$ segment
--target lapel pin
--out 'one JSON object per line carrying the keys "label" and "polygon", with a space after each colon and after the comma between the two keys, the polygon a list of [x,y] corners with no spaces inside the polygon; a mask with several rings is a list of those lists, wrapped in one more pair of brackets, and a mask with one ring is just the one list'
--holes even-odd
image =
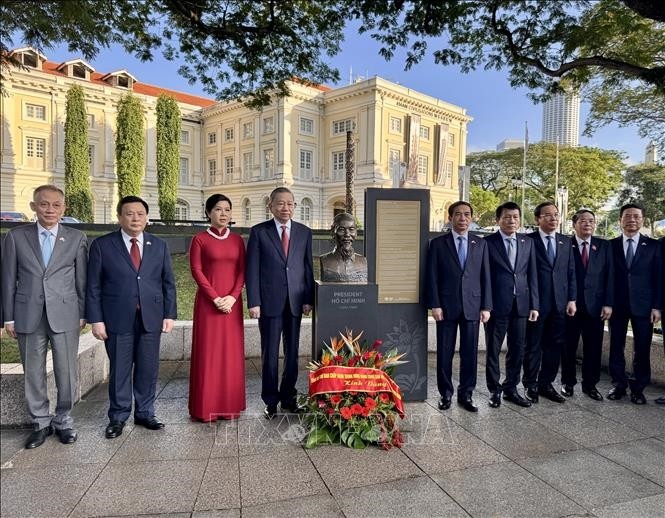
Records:
{"label": "lapel pin", "polygon": [[558,242],[559,245],[563,245],[563,242],[561,241]]}
{"label": "lapel pin", "polygon": [[523,243],[526,241],[523,239],[521,239],[520,242]]}
{"label": "lapel pin", "polygon": [[592,250],[596,251],[597,249],[596,245],[593,245],[591,246]]}
{"label": "lapel pin", "polygon": [[477,243],[474,241],[470,241],[472,242],[470,243],[475,245]]}
{"label": "lapel pin", "polygon": [[642,242],[641,245],[642,246],[646,246],[646,242]]}
{"label": "lapel pin", "polygon": [[152,244],[150,243],[152,242],[148,241],[147,240],[146,245],[150,246]]}
{"label": "lapel pin", "polygon": [[58,237],[58,241],[64,242],[65,240],[65,238],[64,237],[60,237],[59,239]]}

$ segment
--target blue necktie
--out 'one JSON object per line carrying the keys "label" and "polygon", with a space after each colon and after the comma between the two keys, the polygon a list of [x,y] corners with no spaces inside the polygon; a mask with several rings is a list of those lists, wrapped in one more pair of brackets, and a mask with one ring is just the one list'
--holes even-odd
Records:
{"label": "blue necktie", "polygon": [[554,249],[552,243],[552,236],[546,236],[547,240],[547,248],[546,250],[548,259],[551,266],[553,266],[555,261],[555,254]]}
{"label": "blue necktie", "polygon": [[461,267],[464,269],[466,260],[466,240],[464,237],[460,236],[458,238],[459,244],[458,251],[458,255]]}
{"label": "blue necktie", "polygon": [[53,247],[51,240],[52,236],[51,232],[44,230],[42,234],[44,238],[42,242],[42,254],[44,265],[47,266],[50,259],[52,253]]}
{"label": "blue necktie", "polygon": [[632,238],[627,240],[628,246],[626,254],[626,261],[628,268],[630,268],[635,255],[634,252],[633,244],[634,242]]}
{"label": "blue necktie", "polygon": [[516,252],[514,243],[515,239],[516,238],[506,238],[507,246],[507,253],[509,260],[511,266],[513,270],[515,269],[516,257]]}

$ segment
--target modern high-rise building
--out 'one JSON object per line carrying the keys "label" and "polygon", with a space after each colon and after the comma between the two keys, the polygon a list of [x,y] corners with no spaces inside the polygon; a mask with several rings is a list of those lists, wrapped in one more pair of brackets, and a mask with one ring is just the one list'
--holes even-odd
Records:
{"label": "modern high-rise building", "polygon": [[651,165],[657,163],[658,160],[657,149],[656,145],[654,141],[650,141],[646,147],[645,154],[645,164],[649,164]]}
{"label": "modern high-rise building", "polygon": [[579,124],[580,98],[577,93],[563,93],[554,95],[543,104],[542,140],[546,142],[555,143],[558,141],[561,146],[569,146],[576,147],[579,143]]}
{"label": "modern high-rise building", "polygon": [[44,182],[64,186],[64,123],[67,90],[76,83],[83,88],[88,119],[89,158],[95,223],[115,221],[114,207],[118,201],[114,133],[119,99],[130,91],[139,98],[145,110],[145,170],[141,194],[150,203],[152,218],[159,218],[156,155],[156,100],[161,92],[175,97],[181,111],[180,170],[176,212],[178,219],[202,219],[205,198],[220,191],[233,200],[235,222],[241,226],[250,226],[272,216],[266,207],[269,194],[276,186],[287,186],[294,192],[298,206],[296,218],[314,228],[328,228],[335,213],[345,208],[345,190],[347,131],[351,130],[355,146],[354,194],[358,219],[364,220],[363,192],[366,187],[390,188],[395,187],[424,188],[430,190],[431,229],[439,229],[447,220],[447,207],[460,198],[459,169],[465,165],[468,116],[465,109],[377,77],[334,89],[291,82],[289,97],[277,99],[257,112],[238,102],[221,102],[145,84],[125,70],[108,73],[97,72],[82,59],[56,63],[29,47],[12,51],[25,68],[12,68],[3,84],[2,109],[1,209],[30,213],[29,202],[33,189]]}

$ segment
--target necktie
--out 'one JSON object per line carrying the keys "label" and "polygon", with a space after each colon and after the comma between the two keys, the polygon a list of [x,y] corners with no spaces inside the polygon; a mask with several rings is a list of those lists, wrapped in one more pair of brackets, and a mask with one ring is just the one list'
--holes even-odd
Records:
{"label": "necktie", "polygon": [[515,269],[516,257],[516,252],[514,243],[512,243],[516,240],[513,238],[506,238],[507,246],[507,250],[509,261],[513,270]]}
{"label": "necktie", "polygon": [[52,236],[51,232],[45,230],[41,232],[43,236],[42,249],[42,254],[44,266],[47,266],[49,262],[52,253],[53,247],[51,240]]}
{"label": "necktie", "polygon": [[459,243],[458,250],[458,255],[461,267],[464,269],[466,260],[466,240],[464,237],[460,236],[458,238]]}
{"label": "necktie", "polygon": [[633,244],[634,242],[632,238],[631,238],[627,240],[628,246],[626,254],[626,262],[628,267],[630,268],[635,255],[634,252]]}
{"label": "necktie", "polygon": [[584,267],[586,269],[588,265],[589,259],[588,250],[587,245],[589,244],[585,241],[583,241],[582,244],[581,260]]}
{"label": "necktie", "polygon": [[288,256],[289,238],[287,231],[287,226],[285,225],[281,225],[282,232],[281,239],[282,246],[284,253],[285,256]]}
{"label": "necktie", "polygon": [[552,244],[552,236],[546,236],[547,240],[547,250],[546,248],[547,255],[550,265],[554,266],[555,259],[555,255],[554,248]]}
{"label": "necktie", "polygon": [[141,262],[141,258],[139,248],[137,242],[139,241],[135,238],[131,238],[130,241],[131,242],[130,255],[132,262],[136,270],[138,271],[140,267]]}

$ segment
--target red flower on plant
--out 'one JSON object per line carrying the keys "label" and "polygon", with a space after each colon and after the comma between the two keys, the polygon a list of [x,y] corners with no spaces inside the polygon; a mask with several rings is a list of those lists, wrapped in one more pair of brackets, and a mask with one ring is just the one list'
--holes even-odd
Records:
{"label": "red flower on plant", "polygon": [[390,397],[387,393],[383,392],[384,393],[380,393],[379,397],[381,402],[383,403],[387,403],[390,402]]}
{"label": "red flower on plant", "polygon": [[335,394],[331,396],[330,399],[331,404],[336,405],[338,405],[341,401],[342,400],[341,396]]}
{"label": "red flower on plant", "polygon": [[345,406],[340,409],[340,412],[343,419],[347,420],[351,419],[352,415],[353,415],[352,412],[351,408]]}
{"label": "red flower on plant", "polygon": [[362,413],[362,411],[363,407],[359,404],[358,403],[354,403],[351,407],[351,411],[353,415],[358,415]]}
{"label": "red flower on plant", "polygon": [[373,355],[374,354],[370,351],[367,351],[363,353],[362,358],[365,361],[369,360]]}
{"label": "red flower on plant", "polygon": [[357,357],[352,357],[348,362],[348,366],[350,367],[354,367],[356,365],[357,361]]}
{"label": "red flower on plant", "polygon": [[361,414],[363,417],[367,417],[370,415],[371,409],[368,407],[363,407],[361,413]]}
{"label": "red flower on plant", "polygon": [[327,407],[326,413],[328,416],[332,415],[335,411],[334,409],[329,407],[328,409]]}
{"label": "red flower on plant", "polygon": [[376,402],[373,398],[369,397],[365,400],[365,407],[371,410],[372,409],[376,407]]}
{"label": "red flower on plant", "polygon": [[333,359],[335,363],[340,364],[343,362],[343,357],[340,355],[336,355]]}
{"label": "red flower on plant", "polygon": [[318,407],[321,408],[325,408],[327,405],[326,401],[322,399],[318,399],[317,402]]}
{"label": "red flower on plant", "polygon": [[377,339],[374,343],[371,348],[371,350],[377,350],[382,344],[382,340]]}

